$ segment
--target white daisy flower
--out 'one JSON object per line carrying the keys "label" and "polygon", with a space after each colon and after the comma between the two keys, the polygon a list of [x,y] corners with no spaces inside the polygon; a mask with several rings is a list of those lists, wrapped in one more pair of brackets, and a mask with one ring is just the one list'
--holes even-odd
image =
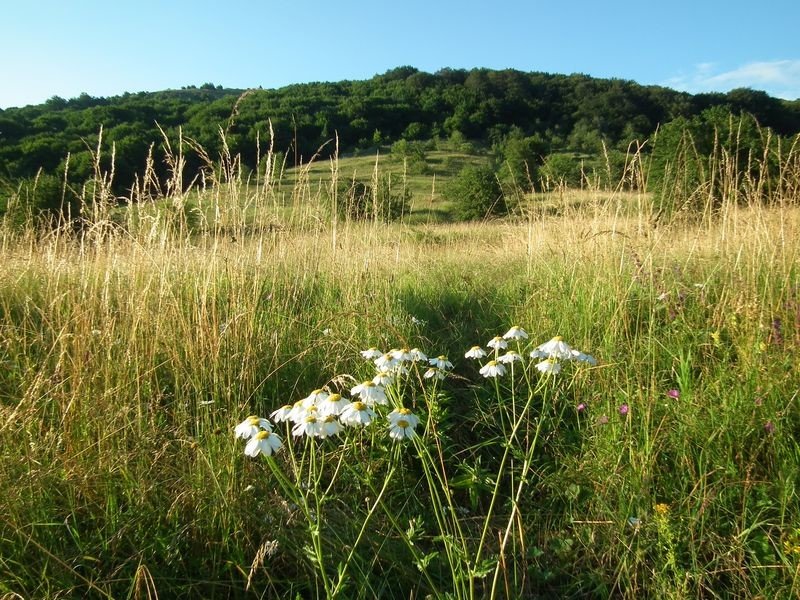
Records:
{"label": "white daisy flower", "polygon": [[550,358],[562,360],[571,360],[573,357],[572,348],[564,342],[562,336],[556,336],[547,342],[538,346],[535,350],[531,352],[530,356],[534,358]]}
{"label": "white daisy flower", "polygon": [[409,352],[412,361],[417,361],[424,362],[428,360],[428,357],[421,351],[417,348],[412,348]]}
{"label": "white daisy flower", "polygon": [[248,439],[258,434],[262,429],[268,431],[272,431],[272,426],[266,419],[255,416],[249,416],[242,422],[235,427],[234,432],[236,438]]}
{"label": "white daisy flower", "polygon": [[350,390],[350,394],[354,397],[359,396],[361,400],[369,405],[380,404],[387,404],[388,400],[383,387],[376,384],[370,380],[357,385]]}
{"label": "white daisy flower", "polygon": [[304,435],[311,437],[321,436],[323,428],[323,421],[313,414],[309,414],[305,419],[294,426],[292,430],[292,435],[296,437]]}
{"label": "white daisy flower", "polygon": [[385,387],[389,385],[393,382],[395,377],[395,373],[393,372],[379,371],[375,376],[372,381],[377,385]]}
{"label": "white daisy flower", "polygon": [[299,400],[293,404],[290,410],[287,415],[287,419],[295,424],[303,421],[308,411],[308,408],[304,406],[304,400]]}
{"label": "white daisy flower", "polygon": [[391,371],[400,364],[400,360],[394,357],[392,353],[395,351],[391,351],[374,359],[374,363],[379,370],[384,371]]}
{"label": "white daisy flower", "polygon": [[549,358],[535,365],[540,372],[547,374],[558,374],[561,369],[561,364],[552,358]]}
{"label": "white daisy flower", "polygon": [[446,377],[446,372],[438,367],[430,366],[423,375],[424,378],[429,379],[435,378],[439,380],[444,380]]}
{"label": "white daisy flower", "polygon": [[528,334],[520,327],[515,325],[510,328],[502,337],[507,340],[513,340],[528,339]]}
{"label": "white daisy flower", "polygon": [[411,352],[408,348],[403,348],[401,349],[392,349],[389,353],[393,358],[399,362],[411,362],[413,359]]}
{"label": "white daisy flower", "polygon": [[279,408],[271,413],[270,416],[271,419],[276,422],[284,422],[288,420],[290,412],[293,407],[287,404]]}
{"label": "white daisy flower", "polygon": [[420,418],[409,409],[404,407],[402,408],[397,408],[390,412],[387,416],[388,421],[393,424],[402,418],[408,421],[411,427],[416,427],[420,422]]}
{"label": "white daisy flower", "polygon": [[322,389],[314,389],[308,396],[302,400],[304,409],[309,407],[319,405],[329,394],[328,392]]}
{"label": "white daisy flower", "polygon": [[414,427],[408,420],[401,418],[390,424],[389,433],[391,438],[397,441],[401,441],[404,439],[411,439],[416,436],[416,432],[414,431]]}
{"label": "white daisy flower", "polygon": [[323,418],[333,415],[336,416],[340,414],[343,408],[350,402],[337,393],[334,393],[329,395],[318,404],[319,416]]}
{"label": "white daisy flower", "polygon": [[343,430],[343,426],[334,415],[328,415],[323,419],[320,437],[329,437],[337,435]]}
{"label": "white daisy flower", "polygon": [[282,446],[282,439],[276,434],[266,430],[262,430],[252,436],[245,447],[244,453],[248,456],[255,457],[260,453],[269,456],[278,451]]}
{"label": "white daisy flower", "polygon": [[523,357],[518,353],[513,350],[508,350],[506,354],[502,355],[497,358],[497,361],[504,364],[510,364],[514,362],[521,361]]}
{"label": "white daisy flower", "polygon": [[383,355],[381,351],[374,347],[361,351],[360,353],[365,359],[369,360],[373,360]]}
{"label": "white daisy flower", "polygon": [[439,369],[443,369],[444,370],[453,368],[453,364],[448,360],[447,356],[441,355],[437,357],[429,359],[429,364]]}
{"label": "white daisy flower", "polygon": [[487,344],[487,346],[495,350],[507,349],[509,343],[500,336],[496,336],[490,340]]}
{"label": "white daisy flower", "polygon": [[593,355],[586,354],[577,350],[573,349],[572,352],[573,359],[578,361],[587,363],[591,366],[595,366],[598,364],[597,359],[592,356]]}
{"label": "white daisy flower", "polygon": [[504,365],[494,360],[490,361],[479,370],[480,374],[487,378],[492,377],[503,376],[506,372]]}
{"label": "white daisy flower", "polygon": [[367,425],[373,421],[375,417],[373,409],[363,402],[356,401],[349,404],[345,407],[340,415],[340,420],[342,424],[348,426],[363,425]]}
{"label": "white daisy flower", "polygon": [[465,354],[465,358],[478,359],[485,357],[486,353],[481,347],[476,345],[471,347]]}

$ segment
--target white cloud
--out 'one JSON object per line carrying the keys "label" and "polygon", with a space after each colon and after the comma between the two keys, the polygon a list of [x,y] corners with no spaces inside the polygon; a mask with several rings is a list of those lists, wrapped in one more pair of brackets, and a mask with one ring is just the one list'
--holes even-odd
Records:
{"label": "white cloud", "polygon": [[704,92],[726,92],[736,88],[745,87],[765,91],[773,96],[792,100],[800,98],[800,60],[777,60],[747,63],[731,70],[720,71],[717,64],[706,62],[695,65],[691,73],[678,75],[665,81],[664,85],[677,89],[693,93]]}

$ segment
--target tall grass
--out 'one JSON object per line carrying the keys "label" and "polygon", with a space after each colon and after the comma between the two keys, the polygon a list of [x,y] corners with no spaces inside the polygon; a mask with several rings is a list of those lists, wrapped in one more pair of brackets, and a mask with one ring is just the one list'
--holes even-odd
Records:
{"label": "tall grass", "polygon": [[[323,597],[599,597],[651,598],[794,597],[800,592],[800,504],[798,494],[800,296],[796,164],[783,163],[779,185],[748,184],[750,190],[773,189],[772,202],[723,202],[703,219],[654,223],[651,199],[640,188],[562,190],[537,197],[506,221],[434,226],[353,222],[331,210],[339,173],[334,159],[327,183],[314,183],[301,171],[287,188],[269,149],[263,172],[246,177],[236,156],[208,157],[205,173],[187,187],[180,155],[192,142],[180,139],[171,145],[172,180],[163,182],[146,173],[124,211],[114,207],[109,173],[99,172],[82,197],[86,205],[81,227],[3,229],[0,310],[0,592],[9,597]],[[455,367],[443,382],[413,379],[393,397],[425,417],[415,440],[393,443],[382,424],[326,440],[298,438],[278,429],[285,447],[272,458],[249,459],[232,429],[249,414],[265,415],[323,386],[342,393],[374,372],[358,351],[418,346],[430,355],[447,354]],[[529,333],[513,375],[487,380],[463,353],[517,324]],[[599,364],[544,377],[528,352],[556,334],[597,358]]]}

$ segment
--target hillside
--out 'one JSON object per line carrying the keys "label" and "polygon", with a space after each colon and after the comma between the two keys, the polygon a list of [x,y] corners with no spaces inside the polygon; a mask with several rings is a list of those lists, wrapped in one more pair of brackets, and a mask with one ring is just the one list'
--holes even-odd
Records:
{"label": "hillside", "polygon": [[167,177],[162,148],[166,138],[176,151],[182,142],[186,177],[191,179],[204,164],[201,147],[213,161],[226,149],[233,156],[240,155],[243,166],[252,170],[271,143],[274,151],[284,153],[290,166],[306,162],[322,147],[322,157],[333,153],[337,140],[340,153],[363,153],[399,140],[413,141],[434,139],[473,143],[488,148],[503,148],[511,139],[525,142],[528,153],[540,160],[551,154],[569,152],[596,156],[605,147],[625,152],[631,142],[648,140],[658,127],[679,118],[691,119],[716,106],[735,114],[746,112],[781,136],[800,132],[800,102],[775,99],[762,92],[740,88],[729,93],[692,95],[661,87],[644,86],[628,81],[583,76],[479,69],[467,70],[443,69],[433,74],[402,66],[368,80],[293,85],[278,89],[230,90],[211,85],[98,99],[85,95],[69,100],[56,97],[41,105],[0,110],[0,180],[9,183],[32,177],[40,170],[63,174],[69,157],[68,178],[76,183],[92,178],[102,129],[102,167],[110,170],[112,147],[114,156],[114,189],[122,195],[141,177],[151,151],[154,168],[161,177]]}

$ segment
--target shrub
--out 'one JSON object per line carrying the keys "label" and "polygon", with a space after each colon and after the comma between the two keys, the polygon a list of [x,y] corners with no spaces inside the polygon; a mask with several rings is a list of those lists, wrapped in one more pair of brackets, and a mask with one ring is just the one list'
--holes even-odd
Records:
{"label": "shrub", "polygon": [[458,175],[444,190],[444,195],[446,199],[453,203],[457,217],[463,220],[476,220],[494,216],[501,216],[508,213],[508,207],[501,186],[495,173],[491,168],[484,166],[466,166]]}

